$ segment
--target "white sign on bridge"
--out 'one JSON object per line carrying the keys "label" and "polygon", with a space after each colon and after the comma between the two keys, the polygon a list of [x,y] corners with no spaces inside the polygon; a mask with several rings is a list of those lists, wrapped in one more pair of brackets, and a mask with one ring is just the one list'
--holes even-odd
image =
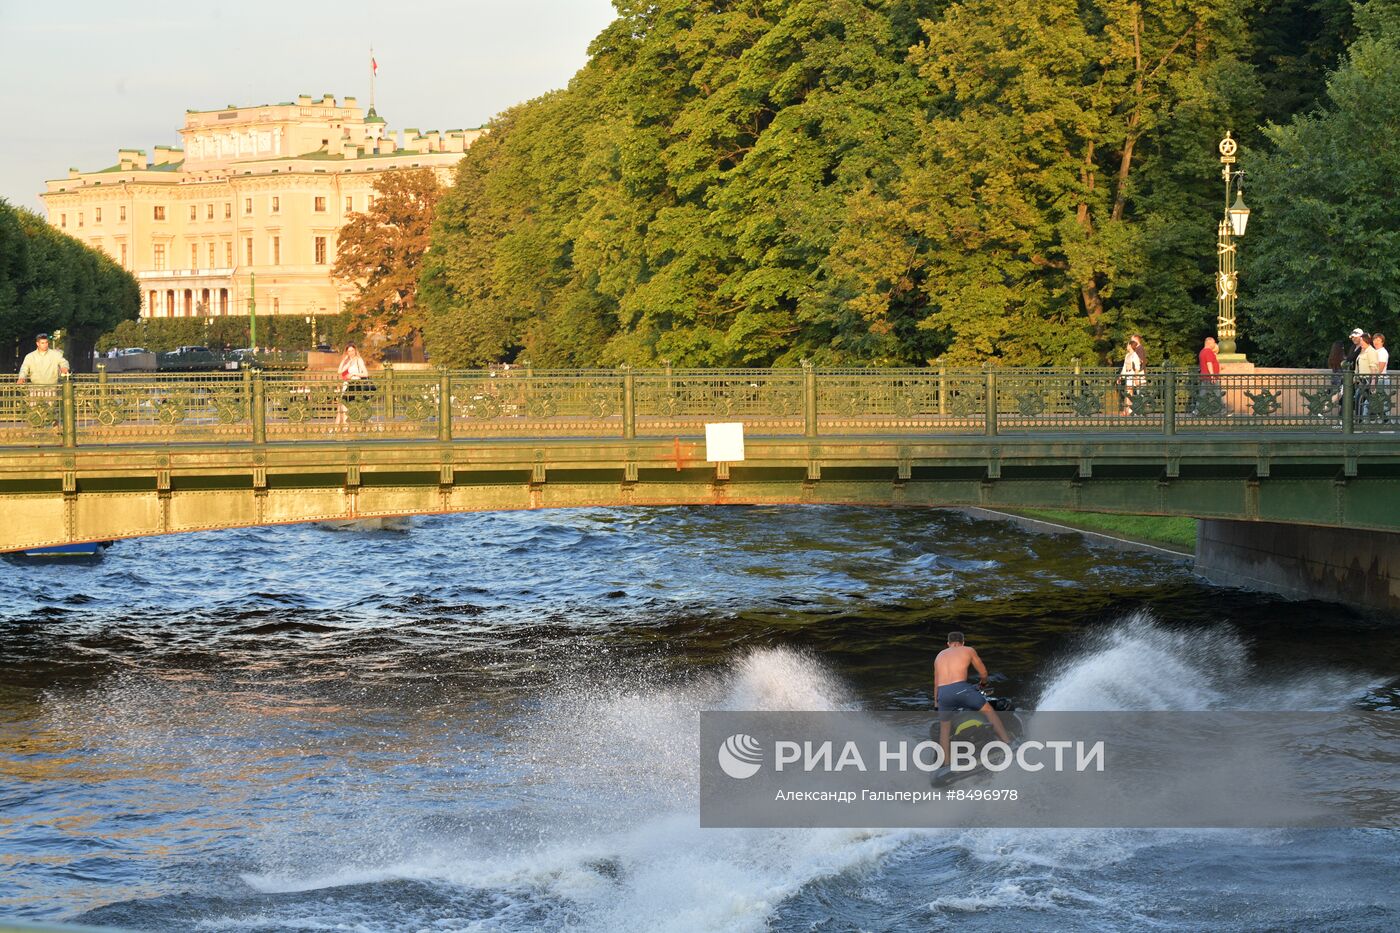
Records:
{"label": "white sign on bridge", "polygon": [[741,462],[745,460],[744,439],[744,423],[709,423],[705,425],[706,431],[706,461],[711,462]]}

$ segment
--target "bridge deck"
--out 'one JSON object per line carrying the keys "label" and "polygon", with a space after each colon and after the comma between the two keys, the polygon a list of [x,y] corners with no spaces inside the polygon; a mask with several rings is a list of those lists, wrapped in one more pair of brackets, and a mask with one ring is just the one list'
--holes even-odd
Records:
{"label": "bridge deck", "polygon": [[[351,391],[315,375],[74,378],[57,387],[0,385],[0,550],[190,530],[315,520],[512,508],[697,503],[1034,506],[1247,519],[1400,531],[1400,442],[1390,421],[1390,386],[1334,382],[1327,372],[1226,378],[1208,383],[1165,371],[1128,394],[1109,372],[1002,371],[805,371],[541,373],[387,373]],[[709,463],[701,434],[714,421],[743,421],[747,437],[743,462]]]}

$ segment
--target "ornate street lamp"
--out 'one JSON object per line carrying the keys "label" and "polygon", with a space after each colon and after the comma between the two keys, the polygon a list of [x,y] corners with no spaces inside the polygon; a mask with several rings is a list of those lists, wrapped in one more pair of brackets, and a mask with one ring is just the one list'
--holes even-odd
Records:
{"label": "ornate street lamp", "polygon": [[[1218,146],[1225,188],[1225,211],[1218,228],[1218,269],[1216,281],[1218,304],[1217,335],[1219,342],[1221,362],[1244,363],[1245,355],[1236,353],[1237,324],[1235,307],[1238,287],[1235,240],[1245,234],[1250,212],[1242,198],[1242,181],[1244,172],[1233,168],[1236,161],[1237,143],[1228,132]],[[1236,199],[1231,203],[1232,191]]]}

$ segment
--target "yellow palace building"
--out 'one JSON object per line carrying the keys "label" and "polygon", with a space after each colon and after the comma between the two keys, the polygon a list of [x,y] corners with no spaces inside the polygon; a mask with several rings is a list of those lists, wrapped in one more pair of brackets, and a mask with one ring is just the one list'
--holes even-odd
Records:
{"label": "yellow palace building", "polygon": [[303,95],[294,102],[187,112],[182,130],[183,149],[158,145],[152,158],[140,149],[119,149],[117,164],[95,172],[70,169],[67,178],[48,181],[43,197],[50,224],[102,250],[135,274],[142,285],[142,317],[246,315],[253,299],[258,314],[313,315],[337,313],[353,288],[331,279],[338,230],[351,213],[367,209],[378,172],[428,166],[446,184],[465,150],[483,129],[392,133],[372,106],[366,114],[351,96],[339,101],[327,94],[317,100]]}

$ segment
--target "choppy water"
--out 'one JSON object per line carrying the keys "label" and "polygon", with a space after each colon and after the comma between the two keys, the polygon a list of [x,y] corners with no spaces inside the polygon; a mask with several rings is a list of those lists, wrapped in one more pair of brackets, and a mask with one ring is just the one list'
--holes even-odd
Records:
{"label": "choppy water", "polygon": [[0,564],[0,918],[61,919],[147,930],[308,931],[720,930],[849,931],[950,929],[1375,930],[1400,928],[1400,833],[1387,831],[724,831],[697,828],[695,723],[702,708],[931,708],[929,664],[949,628],[965,629],[990,663],[1000,692],[1049,708],[1400,708],[1400,625],[1341,609],[1207,587],[1174,562],[1087,545],[1075,536],[1036,536],[950,513],[827,508],[556,511],[419,519],[407,533],[333,532],[310,526],[124,541],[94,568]]}

